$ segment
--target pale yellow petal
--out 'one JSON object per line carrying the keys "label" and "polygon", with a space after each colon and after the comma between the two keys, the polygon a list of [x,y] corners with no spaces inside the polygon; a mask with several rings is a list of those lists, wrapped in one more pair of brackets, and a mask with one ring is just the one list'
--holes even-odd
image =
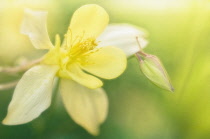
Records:
{"label": "pale yellow petal", "polygon": [[38,49],[49,49],[53,47],[53,46],[49,38],[49,36],[47,30],[46,24],[47,20],[47,12],[43,11],[34,11],[29,9],[25,9],[24,13],[24,17],[23,22],[21,28],[21,33],[27,35],[31,41],[34,47]]}
{"label": "pale yellow petal", "polygon": [[70,27],[70,34],[73,35],[69,38],[71,43],[79,41],[80,39],[95,38],[99,36],[103,31],[107,25],[109,21],[109,17],[106,11],[101,7],[95,4],[91,4],[80,7],[79,9],[75,11],[71,20]]}
{"label": "pale yellow petal", "polygon": [[93,76],[88,74],[83,71],[82,70],[79,66],[78,64],[71,64],[68,68],[68,75],[75,81],[89,88],[93,89],[101,87],[103,84],[101,80]]}
{"label": "pale yellow petal", "polygon": [[[100,42],[98,48],[100,47],[109,46],[114,46],[119,48],[123,50],[124,52],[128,57],[140,51],[140,47],[143,49],[144,48],[147,46],[148,42],[145,38],[147,35],[146,31],[145,30],[132,25],[126,24],[110,24],[112,25],[108,25],[104,31],[96,40]],[[138,38],[138,43],[137,41]],[[140,43],[140,46],[139,45]]]}
{"label": "pale yellow petal", "polygon": [[83,86],[71,80],[63,79],[62,78],[60,89],[64,104],[69,114],[74,121],[78,124],[84,128],[90,133],[96,136],[99,132],[99,127],[101,123],[103,123],[107,116],[108,108],[108,100],[104,90],[102,88],[94,89],[90,89]]}
{"label": "pale yellow petal", "polygon": [[127,62],[126,56],[122,50],[118,48],[109,46],[105,47],[99,48],[99,50],[85,57],[84,56],[84,61],[88,61],[81,64],[83,65],[81,65],[83,69],[92,74],[105,79],[112,79],[117,77],[124,72],[125,68],[126,68]]}
{"label": "pale yellow petal", "polygon": [[14,125],[23,124],[31,121],[36,118],[45,110],[50,106],[52,93],[53,83],[54,78],[56,73],[59,67],[55,66],[39,65],[28,70],[23,76],[15,89],[14,94],[11,101],[9,105],[8,112],[6,117],[3,121],[3,124],[8,125]]}

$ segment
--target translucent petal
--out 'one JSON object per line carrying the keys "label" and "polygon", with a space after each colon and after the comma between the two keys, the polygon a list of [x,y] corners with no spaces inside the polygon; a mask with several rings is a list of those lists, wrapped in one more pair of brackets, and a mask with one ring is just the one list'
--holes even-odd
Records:
{"label": "translucent petal", "polygon": [[56,73],[59,67],[55,66],[39,65],[28,70],[23,76],[15,89],[14,94],[8,108],[8,113],[6,117],[3,121],[3,124],[8,125],[14,125],[23,124],[31,121],[36,118],[45,110],[50,106],[53,85],[53,81]]}
{"label": "translucent petal", "polygon": [[98,51],[94,52],[89,55],[85,57],[84,57],[83,61],[88,61],[81,64],[82,68],[88,72],[102,78],[107,79],[112,79],[117,77],[124,72],[125,68],[126,68],[127,62],[126,56],[122,50],[118,48],[110,46],[106,46],[108,47],[103,47],[98,49]]}
{"label": "translucent petal", "polygon": [[107,116],[108,106],[108,100],[104,90],[102,88],[94,89],[90,89],[83,86],[71,80],[63,79],[62,78],[60,89],[64,104],[68,112],[71,117],[75,122],[83,127],[89,132],[94,135],[97,135],[99,132],[99,125],[104,122]]}
{"label": "translucent petal", "polygon": [[101,7],[95,4],[90,4],[81,7],[77,10],[75,12],[73,15],[70,25],[70,34],[72,34],[73,35],[69,38],[71,43],[79,41],[80,39],[95,38],[99,36],[103,31],[107,25],[109,21],[109,17],[105,10]]}
{"label": "translucent petal", "polygon": [[109,25],[102,34],[98,37],[97,41],[99,41],[100,42],[98,47],[111,46],[115,46],[123,50],[128,57],[134,54],[140,50],[140,48],[137,42],[137,37],[142,49],[143,48],[145,48],[148,43],[146,39],[145,38],[146,34],[144,30],[142,29],[140,29],[131,25],[125,24],[112,24],[114,25]]}
{"label": "translucent petal", "polygon": [[53,47],[53,46],[49,38],[49,36],[47,30],[46,24],[47,20],[47,12],[43,11],[34,11],[29,9],[25,9],[24,13],[24,17],[21,28],[21,33],[27,35],[30,39],[34,47],[38,49],[49,49]]}
{"label": "translucent petal", "polygon": [[103,84],[101,80],[97,78],[82,71],[82,70],[79,66],[78,64],[72,64],[67,68],[69,68],[68,73],[69,76],[75,81],[89,88],[93,89],[101,87]]}

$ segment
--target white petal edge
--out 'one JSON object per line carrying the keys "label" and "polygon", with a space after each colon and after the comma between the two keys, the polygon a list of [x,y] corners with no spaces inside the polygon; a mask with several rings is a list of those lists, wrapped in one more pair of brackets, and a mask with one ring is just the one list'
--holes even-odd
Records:
{"label": "white petal edge", "polygon": [[50,40],[48,33],[46,24],[47,20],[47,12],[45,11],[34,11],[30,9],[25,9],[24,12],[24,16],[23,21],[21,27],[21,33],[27,35],[31,41],[34,47],[38,49],[49,49],[53,47],[53,45]]}
{"label": "white petal edge", "polygon": [[102,88],[94,89],[90,89],[79,84],[72,80],[62,79],[61,82],[60,90],[63,101],[64,104],[67,111],[73,120],[78,124],[84,128],[90,133],[94,135],[98,135],[99,131],[99,125],[104,122],[107,116],[108,110],[108,99],[105,92]]}
{"label": "white petal edge", "polygon": [[114,46],[119,48],[122,49],[127,56],[128,57],[138,52],[140,49],[136,38],[138,38],[138,40],[140,44],[142,49],[145,48],[148,43],[148,42],[145,38],[147,35],[146,31],[142,29],[136,27],[132,25],[126,24],[109,24],[102,34],[98,37],[97,41],[99,42],[99,46],[98,47],[110,46]]}
{"label": "white petal edge", "polygon": [[36,118],[45,110],[50,106],[51,102],[52,91],[54,78],[57,71],[58,71],[58,67],[56,66],[39,65],[34,67],[33,67],[26,72],[23,76],[19,82],[16,87],[11,101],[8,108],[8,112],[6,117],[3,121],[3,124],[8,125],[17,125],[26,123],[31,121]]}

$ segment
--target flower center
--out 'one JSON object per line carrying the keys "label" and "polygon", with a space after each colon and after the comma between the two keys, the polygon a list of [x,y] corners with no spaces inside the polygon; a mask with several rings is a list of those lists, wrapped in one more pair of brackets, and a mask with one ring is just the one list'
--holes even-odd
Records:
{"label": "flower center", "polygon": [[60,76],[64,77],[66,73],[68,70],[68,66],[71,64],[76,63],[80,63],[87,62],[84,58],[90,54],[96,51],[95,46],[96,48],[97,44],[93,38],[89,38],[84,40],[77,41],[76,43],[72,43],[70,44],[66,42],[62,47],[60,44],[60,38],[56,36],[56,40],[55,47],[49,50],[49,52],[45,55],[43,60],[42,62],[43,64],[52,65],[56,65],[60,67],[60,68],[57,75]]}
{"label": "flower center", "polygon": [[75,45],[69,47],[69,55],[71,58],[76,57],[89,53],[91,51],[98,45],[95,41],[95,39],[91,38],[90,38],[86,39],[87,40],[77,42]]}

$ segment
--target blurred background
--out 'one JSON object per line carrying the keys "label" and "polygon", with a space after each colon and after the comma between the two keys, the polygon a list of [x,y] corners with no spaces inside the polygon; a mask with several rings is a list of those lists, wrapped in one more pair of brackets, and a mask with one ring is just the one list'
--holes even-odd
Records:
{"label": "blurred background", "polygon": [[[35,138],[52,139],[210,139],[210,0],[58,0],[0,0],[0,66],[13,66],[20,61],[25,59],[30,60],[38,58],[46,52],[36,51],[31,44],[26,36],[19,34],[20,26],[23,15],[23,9],[26,7],[48,11],[48,30],[52,41],[54,41],[54,36],[58,33],[62,36],[66,31],[73,12],[79,7],[85,4],[95,3],[105,8],[110,16],[110,23],[129,23],[143,28],[147,30],[149,34],[148,38],[149,42],[149,46],[143,50],[148,53],[153,54],[159,57],[167,70],[175,89],[174,93],[160,89],[148,81],[141,72],[136,57],[131,57],[128,61],[128,66],[124,74],[115,80],[105,81],[105,89],[109,98],[109,112],[107,120],[102,124],[100,136],[95,137],[90,135],[82,128],[73,122],[65,110],[59,97],[54,99],[54,104],[37,119],[27,124],[16,126],[5,126],[0,123],[0,139],[31,139]],[[14,88],[0,91],[0,121],[6,116],[7,108],[13,94]],[[22,74],[12,75],[13,76],[0,73],[0,83],[6,83],[20,78]]]}

